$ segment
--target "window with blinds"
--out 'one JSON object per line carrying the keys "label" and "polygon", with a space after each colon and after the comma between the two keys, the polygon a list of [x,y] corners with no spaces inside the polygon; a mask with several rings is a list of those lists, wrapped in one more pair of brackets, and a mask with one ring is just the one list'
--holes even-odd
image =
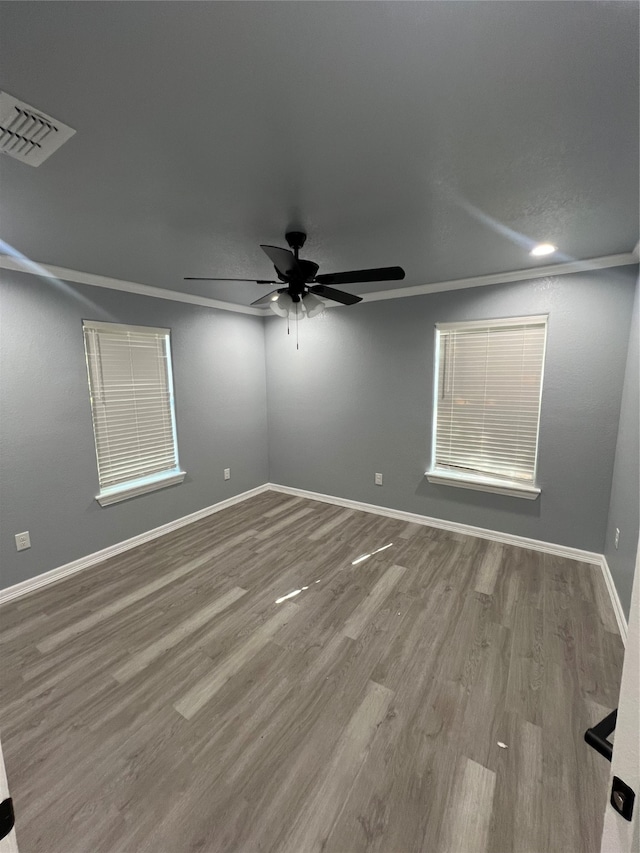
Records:
{"label": "window with blinds", "polygon": [[480,322],[438,324],[436,328],[436,377],[432,474],[440,473],[480,480],[492,480],[535,486],[540,409],[546,338],[546,317],[524,317]]}
{"label": "window with blinds", "polygon": [[169,330],[85,321],[83,327],[100,490],[97,500],[104,505],[182,481],[186,475],[179,470],[174,407]]}

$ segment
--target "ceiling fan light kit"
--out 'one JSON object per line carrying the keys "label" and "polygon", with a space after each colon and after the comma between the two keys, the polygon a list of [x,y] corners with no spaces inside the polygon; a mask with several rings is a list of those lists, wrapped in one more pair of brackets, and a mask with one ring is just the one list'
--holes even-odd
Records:
{"label": "ceiling fan light kit", "polygon": [[283,318],[296,319],[304,319],[305,316],[312,318],[323,313],[325,309],[325,304],[319,299],[311,293],[306,293],[301,296],[298,301],[294,300],[287,291],[282,291],[276,296],[271,298],[269,306],[274,313]]}
{"label": "ceiling fan light kit", "polygon": [[272,311],[280,317],[292,319],[313,318],[323,313],[325,307],[324,298],[346,305],[357,304],[362,298],[327,285],[378,281],[401,280],[406,276],[404,270],[399,266],[358,270],[318,275],[319,264],[299,258],[299,252],[306,240],[305,232],[288,232],[285,237],[290,249],[267,245],[260,246],[272,262],[279,281],[248,279],[210,278],[188,277],[184,280],[217,281],[246,281],[261,284],[276,284],[281,283],[285,285],[253,302],[252,306],[268,304]]}

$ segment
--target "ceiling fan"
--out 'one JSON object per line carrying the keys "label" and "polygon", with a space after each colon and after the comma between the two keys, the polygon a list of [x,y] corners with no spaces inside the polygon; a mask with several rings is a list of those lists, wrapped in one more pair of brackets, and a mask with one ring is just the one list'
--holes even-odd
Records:
{"label": "ceiling fan", "polygon": [[285,234],[290,250],[268,245],[260,245],[274,265],[278,281],[236,278],[221,278],[185,277],[185,280],[204,281],[246,281],[261,284],[285,284],[255,301],[251,305],[268,305],[278,316],[301,318],[305,316],[312,317],[321,314],[325,306],[319,297],[347,305],[360,302],[363,298],[340,290],[328,285],[405,279],[405,271],[399,266],[359,270],[317,275],[319,265],[311,261],[299,259],[299,251],[306,241],[306,233],[294,231]]}

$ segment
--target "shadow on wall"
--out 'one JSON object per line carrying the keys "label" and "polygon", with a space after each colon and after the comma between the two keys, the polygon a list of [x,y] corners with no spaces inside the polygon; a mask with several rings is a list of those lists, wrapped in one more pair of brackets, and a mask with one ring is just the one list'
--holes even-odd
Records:
{"label": "shadow on wall", "polygon": [[[527,500],[475,490],[430,483],[423,477],[419,482],[415,491],[416,496],[432,500],[436,499],[444,506],[458,507],[463,504],[469,507],[502,511],[511,515],[533,518],[541,517],[541,504],[544,496],[540,495],[534,500]],[[443,518],[448,516],[443,513]]]}

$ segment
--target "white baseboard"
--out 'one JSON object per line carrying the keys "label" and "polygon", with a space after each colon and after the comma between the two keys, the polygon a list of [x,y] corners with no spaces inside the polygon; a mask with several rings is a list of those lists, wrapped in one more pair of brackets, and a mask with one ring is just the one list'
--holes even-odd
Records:
{"label": "white baseboard", "polygon": [[335,497],[300,489],[268,483],[270,490],[354,509],[463,534],[551,554],[595,565],[601,565],[602,559],[601,554],[571,547],[473,526],[465,524],[388,508],[352,500]]}
{"label": "white baseboard", "polygon": [[600,563],[603,575],[611,601],[622,641],[625,647],[627,643],[628,625],[608,564],[605,555],[601,555]]}
{"label": "white baseboard", "polygon": [[627,623],[606,559],[603,554],[529,538],[403,511],[271,483],[266,483],[257,487],[131,538],[7,588],[0,591],[0,604],[19,598],[35,590],[54,583],[112,557],[269,490],[280,493],[309,499],[432,527],[560,556],[601,567],[612,604],[622,640],[626,645]]}
{"label": "white baseboard", "polygon": [[25,595],[37,589],[55,583],[64,578],[81,571],[109,558],[138,546],[215,513],[269,490],[268,484],[264,484],[182,517],[123,541],[4,589],[0,591],[0,605]]}
{"label": "white baseboard", "polygon": [[378,506],[356,501],[270,483],[267,487],[274,491],[328,503],[433,527],[524,548],[564,557],[585,563],[601,567],[614,612],[622,642],[626,646],[628,629],[627,622],[614,582],[604,555],[571,547],[459,523]]}

